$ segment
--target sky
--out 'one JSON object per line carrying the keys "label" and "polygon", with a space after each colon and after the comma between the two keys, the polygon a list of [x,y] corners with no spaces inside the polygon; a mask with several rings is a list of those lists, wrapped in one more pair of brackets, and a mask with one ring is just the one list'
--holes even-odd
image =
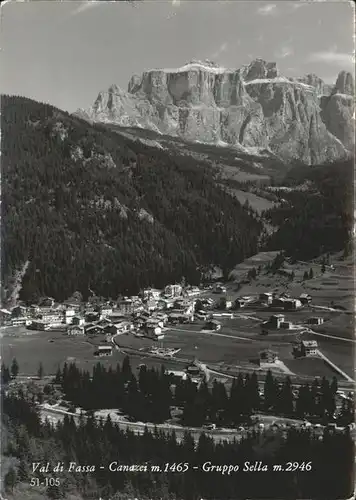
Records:
{"label": "sky", "polygon": [[179,67],[193,59],[210,59],[225,67],[238,68],[256,58],[276,62],[282,74],[288,76],[299,76],[309,73],[315,73],[329,83],[334,82],[339,71],[346,70],[354,72],[353,54],[354,50],[354,8],[352,2],[254,1],[145,0],[132,4],[124,2],[79,2],[75,1],[57,2],[50,1],[12,2],[5,4],[1,9],[0,42],[0,93],[21,95],[52,104],[70,112],[91,106],[100,91],[105,90],[114,83],[126,90],[131,76],[153,68]]}

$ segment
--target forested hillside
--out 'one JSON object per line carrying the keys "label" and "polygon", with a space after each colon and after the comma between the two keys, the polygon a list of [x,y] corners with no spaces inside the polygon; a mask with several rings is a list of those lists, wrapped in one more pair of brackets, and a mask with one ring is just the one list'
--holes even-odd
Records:
{"label": "forested hillside", "polygon": [[323,253],[344,250],[345,254],[351,252],[352,242],[353,214],[353,159],[347,161],[312,167],[305,166],[293,169],[289,172],[283,182],[283,188],[273,192],[283,201],[279,205],[263,213],[263,218],[279,228],[272,236],[267,245],[267,249],[284,249],[288,255],[301,259],[307,260],[318,256]]}
{"label": "forested hillside", "polygon": [[[76,420],[70,415],[65,415],[62,421],[53,426],[47,421],[41,422],[35,402],[28,402],[22,390],[11,394],[2,393],[2,452],[8,462],[13,464],[5,475],[4,486],[7,498],[17,500],[23,497],[15,493],[21,484],[26,485],[29,494],[37,490],[40,498],[56,499],[83,498],[89,500],[101,498],[106,500],[153,499],[178,500],[268,498],[311,498],[318,500],[348,498],[352,495],[354,484],[353,464],[355,451],[351,433],[348,426],[342,434],[325,428],[323,434],[319,436],[307,429],[289,428],[285,433],[271,429],[260,432],[253,429],[239,441],[215,443],[212,437],[201,433],[196,447],[192,434],[186,432],[182,440],[178,438],[173,430],[169,436],[156,427],[152,433],[146,428],[141,436],[129,430],[122,429],[108,417],[105,421],[98,421],[92,411]],[[30,464],[49,461],[51,465],[47,473],[40,470],[33,471]],[[51,468],[59,462],[64,464],[61,472],[53,473]],[[223,465],[236,467],[233,472],[221,474]],[[255,463],[264,465],[268,470],[252,471]],[[57,484],[44,485],[46,478],[58,478]],[[70,461],[83,468],[68,470]],[[96,376],[112,376],[102,370]],[[310,393],[307,388],[303,398],[309,400]],[[84,466],[92,466],[91,472],[85,472]],[[160,471],[152,470],[150,466],[160,466]],[[285,469],[273,469],[278,464]],[[119,379],[125,374],[124,369],[120,374]],[[122,467],[126,466],[132,467],[131,471]],[[217,469],[208,468],[216,464]],[[250,465],[246,471],[246,462]],[[134,467],[141,466],[141,471]]]}
{"label": "forested hillside", "polygon": [[53,107],[20,97],[2,96],[2,215],[3,273],[5,288],[11,276],[29,261],[20,296],[25,300],[34,300],[41,294],[51,295],[60,301],[78,290],[87,297],[89,288],[101,295],[114,298],[120,293],[134,293],[146,285],[160,286],[186,278],[191,283],[199,282],[202,270],[214,264],[227,271],[239,262],[256,252],[262,225],[237,201],[215,185],[213,170],[188,157],[180,157],[163,150],[159,151],[138,143],[128,143],[114,132],[85,122]]}

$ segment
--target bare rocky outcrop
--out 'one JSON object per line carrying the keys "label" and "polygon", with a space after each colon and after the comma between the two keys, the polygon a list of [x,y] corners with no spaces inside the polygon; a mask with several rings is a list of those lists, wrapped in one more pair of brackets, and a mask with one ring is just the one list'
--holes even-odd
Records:
{"label": "bare rocky outcrop", "polygon": [[144,220],[152,224],[154,221],[154,217],[145,210],[146,209],[141,208],[138,212],[138,217],[140,220]]}
{"label": "bare rocky outcrop", "polygon": [[282,77],[275,63],[256,60],[239,69],[224,69],[209,61],[193,61],[178,69],[160,69],[144,72],[141,76],[135,75],[130,80],[127,92],[114,85],[104,92],[100,92],[92,108],[85,112],[81,110],[77,115],[93,121],[116,123],[122,126],[146,128],[187,140],[216,144],[224,143],[245,148],[264,148],[288,161],[296,159],[308,164],[320,163],[344,157],[353,149],[353,81],[351,73],[341,72],[334,87],[330,87],[313,73],[297,79]]}
{"label": "bare rocky outcrop", "polygon": [[310,73],[310,74],[305,75],[296,79],[293,80],[295,80],[310,86],[314,88],[315,89],[318,96],[325,95],[330,95],[333,89],[333,85],[328,84],[326,83],[319,77],[315,74],[314,73]]}
{"label": "bare rocky outcrop", "polygon": [[59,137],[61,141],[64,141],[68,136],[68,130],[67,130],[62,122],[58,121],[59,122],[56,122],[52,128],[51,136],[54,137]]}
{"label": "bare rocky outcrop", "polygon": [[333,93],[339,93],[354,96],[354,83],[352,74],[350,72],[342,71],[341,71],[338,76],[333,91]]}
{"label": "bare rocky outcrop", "polygon": [[354,99],[351,95],[335,93],[330,96],[323,96],[321,99],[321,110],[322,108],[321,116],[325,125],[333,136],[337,137],[347,149],[352,150],[354,146],[355,137],[354,118]]}
{"label": "bare rocky outcrop", "polygon": [[352,74],[343,70],[338,76],[335,85],[330,94],[322,96],[320,100],[321,114],[322,119],[327,128],[334,136],[338,138],[347,149],[353,150],[355,138],[354,103],[355,96],[354,91],[354,83]]}

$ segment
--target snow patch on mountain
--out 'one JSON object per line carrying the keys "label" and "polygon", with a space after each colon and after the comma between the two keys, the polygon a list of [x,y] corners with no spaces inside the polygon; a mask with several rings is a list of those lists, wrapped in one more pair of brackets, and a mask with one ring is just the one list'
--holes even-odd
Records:
{"label": "snow patch on mountain", "polygon": [[210,61],[192,61],[178,68],[173,68],[153,69],[148,72],[158,71],[162,71],[165,73],[180,73],[190,71],[204,71],[209,72],[215,74],[220,74],[228,72],[232,72],[236,71],[232,69],[223,68],[225,67],[218,66],[214,63]]}
{"label": "snow patch on mountain", "polygon": [[252,80],[245,82],[244,83],[245,86],[256,84],[274,84],[281,83],[290,84],[303,87],[306,89],[313,91],[314,90],[313,86],[305,84],[306,83],[291,80],[285,77],[277,77],[275,78],[260,78]]}

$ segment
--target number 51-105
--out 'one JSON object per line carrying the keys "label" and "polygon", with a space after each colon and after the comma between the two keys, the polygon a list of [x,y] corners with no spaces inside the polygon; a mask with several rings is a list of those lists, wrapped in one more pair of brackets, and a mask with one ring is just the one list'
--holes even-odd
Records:
{"label": "number 51-105", "polygon": [[31,478],[30,484],[32,485],[30,486],[47,486],[45,487],[52,486],[60,486],[60,479],[58,478],[47,477],[42,480],[41,480],[38,478]]}

